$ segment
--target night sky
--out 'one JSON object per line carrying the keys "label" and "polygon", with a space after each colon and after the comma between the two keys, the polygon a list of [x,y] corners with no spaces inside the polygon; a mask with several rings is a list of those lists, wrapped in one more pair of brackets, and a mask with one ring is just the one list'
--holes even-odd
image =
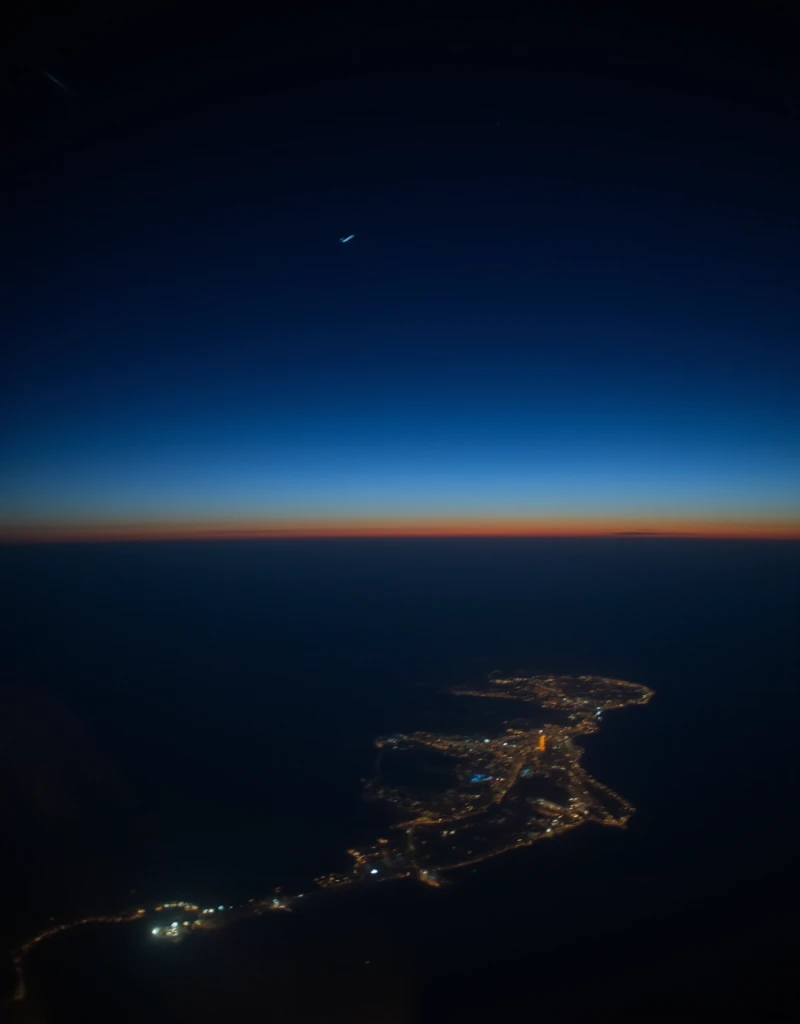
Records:
{"label": "night sky", "polygon": [[669,533],[800,536],[800,394],[797,160],[798,72],[786,17],[755,4],[746,19],[703,24],[608,14],[477,21],[436,18],[413,5],[363,16],[305,11],[254,20],[81,6],[76,14],[20,17],[3,50],[11,182],[0,384],[0,539],[319,533]]}

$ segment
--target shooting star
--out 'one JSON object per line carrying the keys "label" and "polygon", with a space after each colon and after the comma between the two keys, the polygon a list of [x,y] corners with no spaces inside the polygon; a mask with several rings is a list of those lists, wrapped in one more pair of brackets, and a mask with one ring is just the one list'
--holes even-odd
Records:
{"label": "shooting star", "polygon": [[343,237],[339,239],[340,243],[344,244],[350,241],[355,238],[355,234],[352,234],[345,237]]}
{"label": "shooting star", "polygon": [[65,92],[69,93],[69,90],[60,80],[50,73],[46,71],[41,72],[54,84],[58,87]]}

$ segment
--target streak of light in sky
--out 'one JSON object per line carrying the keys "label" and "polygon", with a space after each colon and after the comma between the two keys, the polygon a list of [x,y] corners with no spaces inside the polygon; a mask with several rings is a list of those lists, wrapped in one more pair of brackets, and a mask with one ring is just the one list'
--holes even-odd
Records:
{"label": "streak of light in sky", "polygon": [[50,73],[46,71],[43,71],[43,74],[53,83],[58,87],[65,92],[69,92],[69,90],[60,80]]}

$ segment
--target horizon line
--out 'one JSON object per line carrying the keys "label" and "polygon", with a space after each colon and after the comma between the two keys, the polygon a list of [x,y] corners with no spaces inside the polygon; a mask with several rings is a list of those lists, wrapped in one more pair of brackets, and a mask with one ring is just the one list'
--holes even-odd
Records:
{"label": "horizon line", "polygon": [[262,527],[252,526],[180,526],[176,524],[129,525],[105,524],[66,526],[0,527],[0,546],[49,544],[100,543],[129,543],[179,541],[327,539],[434,539],[463,538],[554,539],[558,538],[677,539],[762,540],[800,541],[800,525],[769,525],[763,524],[711,524],[678,527],[612,529],[607,527],[569,526],[541,526],[443,525],[308,526]]}

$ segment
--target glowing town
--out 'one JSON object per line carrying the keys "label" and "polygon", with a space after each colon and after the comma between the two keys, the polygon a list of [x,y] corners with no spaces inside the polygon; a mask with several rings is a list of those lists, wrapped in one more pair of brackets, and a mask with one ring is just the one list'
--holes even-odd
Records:
{"label": "glowing town", "polygon": [[[481,688],[453,688],[450,695],[494,701],[505,700],[545,716],[541,728],[524,716],[503,720],[502,727],[487,734],[449,735],[416,731],[377,739],[376,775],[366,784],[365,798],[393,804],[401,818],[387,838],[378,838],[372,846],[349,850],[353,862],[350,872],[316,878],[317,892],[327,888],[407,878],[438,887],[445,873],[560,834],[587,822],[624,828],[635,808],[586,772],[580,763],[583,752],[575,737],[597,731],[604,712],[650,701],[654,692],[641,685],[596,676],[542,676],[502,678],[493,674]],[[12,953],[16,976],[15,1000],[25,999],[24,962],[31,952],[49,937],[88,923],[146,922],[154,941],[176,942],[188,935],[224,927],[242,919],[276,911],[288,911],[314,897],[314,892],[286,895],[278,888],[267,897],[236,905],[201,906],[190,900],[171,901],[50,925],[23,943]],[[387,781],[385,760],[410,763],[437,756],[445,766],[434,789]]]}

